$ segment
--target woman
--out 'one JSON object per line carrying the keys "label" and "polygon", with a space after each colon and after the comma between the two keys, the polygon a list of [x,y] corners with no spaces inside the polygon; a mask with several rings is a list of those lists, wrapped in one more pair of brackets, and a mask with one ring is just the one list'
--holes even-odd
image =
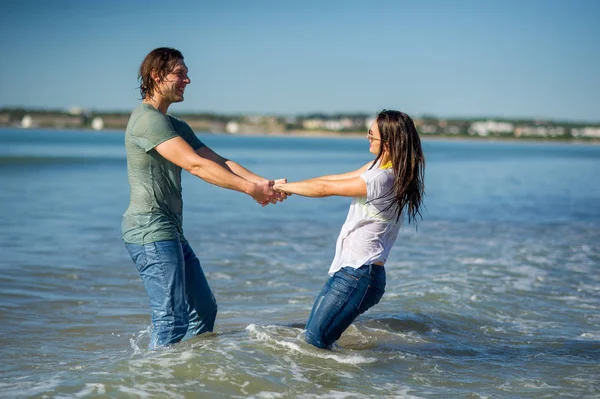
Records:
{"label": "woman", "polygon": [[343,174],[326,176],[298,182],[275,184],[274,189],[286,193],[310,197],[341,196],[354,197],[345,222],[338,237],[335,256],[329,270],[330,278],[316,299],[306,326],[306,342],[320,348],[329,349],[333,344],[358,316],[379,302],[384,293],[386,278],[384,265],[395,241],[405,212],[409,222],[415,222],[420,213],[424,189],[423,183],[425,162],[418,133],[411,118],[403,112],[382,110],[367,132],[371,151],[376,157],[358,170]]}

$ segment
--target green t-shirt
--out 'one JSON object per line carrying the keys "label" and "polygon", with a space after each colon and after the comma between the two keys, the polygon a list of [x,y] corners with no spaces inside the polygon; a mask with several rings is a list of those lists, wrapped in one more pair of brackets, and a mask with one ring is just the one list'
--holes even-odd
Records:
{"label": "green t-shirt", "polygon": [[128,243],[144,245],[152,242],[175,239],[182,235],[182,207],[181,168],[164,158],[155,150],[156,146],[179,135],[195,150],[204,146],[187,123],[170,115],[164,115],[151,105],[142,103],[131,114],[126,130],[125,139],[130,197],[129,205],[123,216],[122,228],[123,240]]}

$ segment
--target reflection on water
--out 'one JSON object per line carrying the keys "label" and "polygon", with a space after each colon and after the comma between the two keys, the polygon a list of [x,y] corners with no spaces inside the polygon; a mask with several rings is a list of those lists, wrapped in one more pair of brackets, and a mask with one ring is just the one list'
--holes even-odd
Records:
{"label": "reflection on water", "polygon": [[[0,247],[0,322],[0,392],[3,397],[149,396],[154,397],[352,397],[447,398],[506,397],[515,398],[594,397],[600,395],[600,246],[600,147],[576,145],[426,141],[426,212],[417,232],[409,225],[402,230],[387,266],[387,291],[381,303],[355,321],[331,352],[310,347],[303,341],[303,329],[315,295],[325,283],[337,233],[346,215],[349,200],[343,198],[309,199],[294,196],[284,203],[262,209],[244,195],[213,187],[184,174],[185,228],[187,238],[199,256],[219,304],[216,331],[159,352],[148,352],[149,310],[143,288],[120,238],[120,218],[129,200],[121,133],[106,133],[0,130]],[[369,157],[365,139],[200,136],[217,151],[271,178],[286,177],[292,180],[345,171],[362,165]]]}

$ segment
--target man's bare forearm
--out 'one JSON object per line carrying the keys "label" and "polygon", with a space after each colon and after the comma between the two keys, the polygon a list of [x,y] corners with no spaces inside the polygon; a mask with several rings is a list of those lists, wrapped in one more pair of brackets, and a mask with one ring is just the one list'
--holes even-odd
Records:
{"label": "man's bare forearm", "polygon": [[230,160],[225,160],[225,164],[232,172],[245,179],[252,182],[257,183],[263,182],[263,181],[268,180],[252,172],[234,161]]}

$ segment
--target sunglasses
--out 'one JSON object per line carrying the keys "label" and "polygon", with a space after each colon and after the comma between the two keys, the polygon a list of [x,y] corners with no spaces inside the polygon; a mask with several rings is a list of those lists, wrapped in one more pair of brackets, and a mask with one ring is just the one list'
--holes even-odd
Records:
{"label": "sunglasses", "polygon": [[373,133],[370,129],[367,134],[368,139],[375,141],[379,141],[381,140],[380,138],[376,138],[373,134]]}

